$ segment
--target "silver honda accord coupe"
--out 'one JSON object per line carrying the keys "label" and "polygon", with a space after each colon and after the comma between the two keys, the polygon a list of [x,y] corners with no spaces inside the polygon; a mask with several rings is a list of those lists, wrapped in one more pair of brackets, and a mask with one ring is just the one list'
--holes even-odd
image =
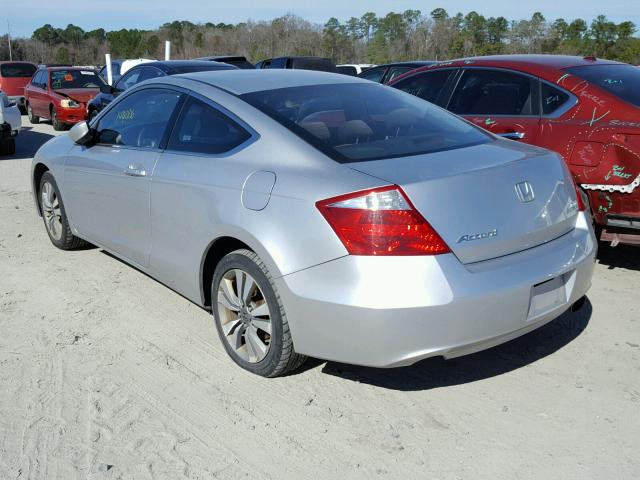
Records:
{"label": "silver honda accord coupe", "polygon": [[147,81],[125,92],[93,121],[76,125],[68,134],[48,141],[36,154],[32,169],[33,195],[52,243],[65,251],[89,242],[115,255],[212,312],[217,330],[228,355],[239,365],[255,374],[272,377],[300,367],[306,356],[376,367],[404,366],[431,356],[455,357],[487,348],[534,330],[581,302],[591,283],[596,243],[585,206],[563,161],[554,153],[494,136],[429,103],[398,90],[344,75],[305,71],[238,71],[192,73]]}

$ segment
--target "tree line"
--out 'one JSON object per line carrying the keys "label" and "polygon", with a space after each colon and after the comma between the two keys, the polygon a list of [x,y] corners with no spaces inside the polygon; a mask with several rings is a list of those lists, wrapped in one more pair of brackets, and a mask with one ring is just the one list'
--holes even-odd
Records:
{"label": "tree line", "polygon": [[[602,14],[589,23],[579,18],[569,22],[563,19],[548,20],[538,11],[530,19],[510,20],[504,17],[486,17],[474,11],[452,15],[442,8],[437,8],[427,14],[415,9],[378,16],[372,12],[342,21],[332,17],[323,25],[314,24],[290,13],[269,21],[251,21],[234,24],[208,22],[197,24],[187,21],[175,21],[166,23],[155,30],[126,29],[107,31],[101,28],[87,31],[71,23],[64,29],[47,24],[35,30],[30,38],[12,39],[13,58],[45,63],[102,64],[106,53],[111,53],[114,58],[163,58],[165,40],[172,41],[172,58],[192,58],[205,55],[226,54],[244,55],[255,62],[265,58],[293,55],[331,56],[337,63],[384,63],[390,61],[425,59],[441,60],[478,55],[512,53],[541,53],[583,55],[591,55],[640,65],[640,38],[635,37],[636,27],[630,20],[616,24]],[[0,59],[8,59],[8,43],[6,37],[0,40]]]}

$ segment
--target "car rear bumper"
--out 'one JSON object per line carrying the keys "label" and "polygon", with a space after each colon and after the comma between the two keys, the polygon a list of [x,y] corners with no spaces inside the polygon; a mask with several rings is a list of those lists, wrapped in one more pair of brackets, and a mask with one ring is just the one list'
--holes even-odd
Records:
{"label": "car rear bumper", "polygon": [[389,367],[408,365],[425,358],[435,356],[450,358],[482,350],[520,336],[558,317],[587,292],[591,284],[597,245],[587,216],[581,213],[573,231],[549,243],[515,254],[487,261],[464,265],[452,254],[420,257],[379,257],[347,256],[276,279],[276,284],[285,307],[296,351],[318,358],[368,366]]}
{"label": "car rear bumper", "polygon": [[15,102],[17,106],[23,107],[25,104],[25,97],[22,95],[18,96],[8,96],[8,99]]}

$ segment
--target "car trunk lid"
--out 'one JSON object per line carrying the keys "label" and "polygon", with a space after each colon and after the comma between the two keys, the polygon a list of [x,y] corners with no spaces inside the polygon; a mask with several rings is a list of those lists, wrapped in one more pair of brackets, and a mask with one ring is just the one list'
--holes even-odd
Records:
{"label": "car trunk lid", "polygon": [[24,96],[24,89],[27,84],[30,81],[31,77],[0,77],[0,90],[4,92],[6,95],[11,97],[16,96]]}
{"label": "car trunk lid", "polygon": [[575,225],[577,210],[575,187],[566,167],[557,155],[537,148],[506,141],[498,141],[488,144],[431,154],[385,160],[350,163],[349,167],[402,187],[413,204],[442,237],[462,263],[472,263],[502,256],[528,249],[552,240],[572,230]]}

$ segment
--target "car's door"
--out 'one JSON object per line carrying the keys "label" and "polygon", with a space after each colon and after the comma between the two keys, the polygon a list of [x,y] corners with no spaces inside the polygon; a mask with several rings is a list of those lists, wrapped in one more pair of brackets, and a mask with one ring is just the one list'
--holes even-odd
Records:
{"label": "car's door", "polygon": [[89,146],[75,145],[69,153],[65,162],[64,191],[65,203],[71,222],[81,237],[110,249],[138,266],[147,267],[150,248],[150,185],[152,173],[171,126],[174,113],[182,98],[182,93],[165,87],[150,86],[130,93],[111,105],[95,125],[96,135],[95,143]]}
{"label": "car's door", "polygon": [[[47,82],[47,70],[40,70],[34,76],[29,86],[29,101],[33,113],[37,116],[42,115],[43,111],[42,107],[45,102],[44,97],[46,93],[45,87]],[[48,115],[48,111],[44,113]]]}
{"label": "car's door", "polygon": [[[208,99],[192,94],[185,102],[164,152],[160,155],[151,184],[151,201],[152,251],[150,259],[150,274],[184,294],[192,297],[198,281],[197,271],[205,248],[215,237],[211,232],[223,217],[234,216],[234,211],[241,209],[240,194],[243,183],[249,174],[256,171],[251,162],[259,153],[249,147],[257,137],[256,133],[241,120]],[[191,285],[191,294],[184,289]]]}
{"label": "car's door", "polygon": [[440,106],[445,106],[450,96],[450,91],[453,86],[452,80],[456,77],[457,69],[450,68],[446,69],[437,69],[413,74],[394,83],[393,87],[401,90]]}
{"label": "car's door", "polygon": [[493,133],[510,139],[523,141],[529,143],[534,143],[538,134],[540,121],[539,106],[539,82],[537,78],[517,72],[504,69],[480,68],[465,68],[458,81],[447,107],[451,112],[462,116],[483,128]]}

